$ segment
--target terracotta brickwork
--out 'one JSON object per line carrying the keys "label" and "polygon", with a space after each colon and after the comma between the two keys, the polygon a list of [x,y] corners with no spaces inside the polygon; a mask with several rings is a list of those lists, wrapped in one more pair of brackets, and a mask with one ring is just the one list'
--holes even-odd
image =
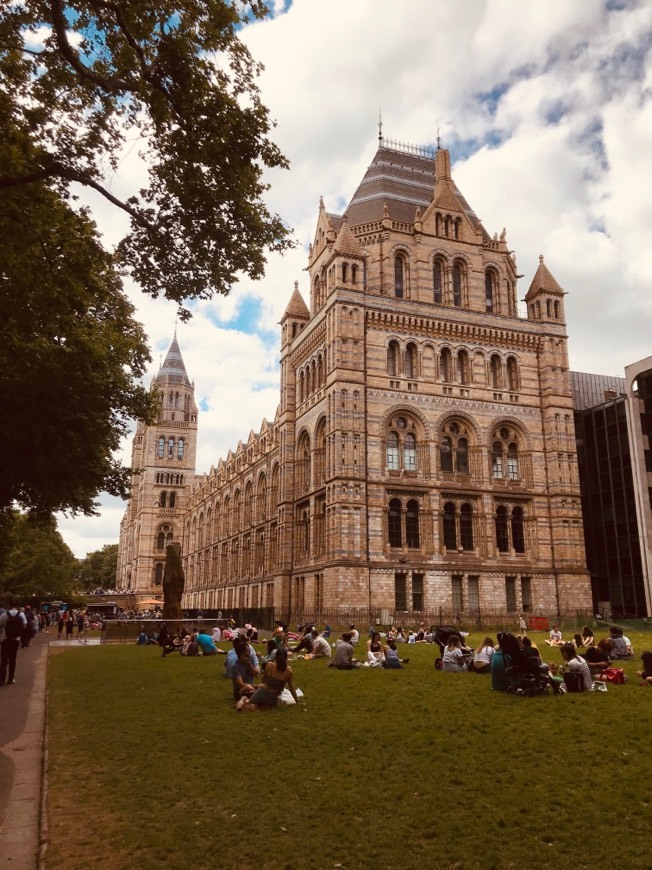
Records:
{"label": "terracotta brickwork", "polygon": [[[273,606],[287,615],[350,608],[458,613],[481,610],[567,613],[591,610],[591,592],[585,561],[562,290],[542,260],[526,295],[527,317],[518,315],[516,263],[504,233],[490,237],[451,178],[449,152],[410,152],[383,142],[343,216],[329,214],[321,203],[308,263],[309,306],[296,286],[281,322],[281,392],[277,415],[198,480],[184,502],[182,548],[187,577],[185,607],[217,608]],[[135,516],[127,514],[123,534],[132,536]]]}

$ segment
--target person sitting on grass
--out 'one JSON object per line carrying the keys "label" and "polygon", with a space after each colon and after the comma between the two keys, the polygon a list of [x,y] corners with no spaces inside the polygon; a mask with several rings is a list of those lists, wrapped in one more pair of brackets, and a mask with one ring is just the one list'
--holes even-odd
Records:
{"label": "person sitting on grass", "polygon": [[549,639],[545,641],[548,645],[553,646],[560,646],[563,642],[562,633],[559,629],[558,624],[554,624],[552,629],[550,632]]}
{"label": "person sitting on grass", "polygon": [[339,669],[352,669],[360,667],[362,664],[355,659],[353,647],[351,643],[351,634],[345,631],[340,639],[336,640],[336,648],[335,657],[328,667],[333,667]]}
{"label": "person sitting on grass", "polygon": [[331,648],[326,638],[319,634],[319,631],[314,627],[311,632],[312,652],[305,656],[306,659],[312,659],[326,657],[331,658]]}
{"label": "person sitting on grass", "polygon": [[216,625],[213,628],[211,632],[211,638],[215,644],[220,643],[222,639],[222,633],[220,627]]}
{"label": "person sitting on grass", "polygon": [[635,672],[640,679],[639,686],[645,686],[647,685],[652,686],[652,652],[648,651],[644,651],[641,655],[641,659],[643,666],[643,670]]}
{"label": "person sitting on grass", "polygon": [[202,655],[209,656],[217,655],[217,647],[210,636],[203,627],[198,633],[196,640]]}
{"label": "person sitting on grass", "polygon": [[584,658],[578,655],[575,646],[570,641],[562,645],[560,651],[565,663],[565,672],[577,674],[582,683],[584,691],[590,691],[593,689],[593,682],[590,670],[588,665]]}
{"label": "person sitting on grass", "polygon": [[493,639],[487,636],[475,650],[472,665],[468,668],[479,674],[489,674],[491,670],[491,661],[495,651]]}
{"label": "person sitting on grass", "polygon": [[588,647],[594,644],[594,637],[593,632],[591,628],[585,625],[582,631],[582,641],[584,646]]}
{"label": "person sitting on grass", "polygon": [[584,652],[583,657],[587,663],[592,674],[599,674],[601,671],[610,666],[610,656],[612,645],[610,639],[604,639],[599,642],[597,647],[594,642],[589,645]]}
{"label": "person sitting on grass", "polygon": [[289,690],[295,702],[300,702],[293,684],[292,679],[292,669],[287,663],[287,650],[282,648],[277,651],[274,661],[266,663],[262,684],[256,688],[252,695],[240,698],[236,705],[237,711],[252,711],[267,710],[277,706],[279,697],[286,686]]}
{"label": "person sitting on grass", "polygon": [[467,670],[461,639],[456,635],[451,635],[449,639],[443,655],[442,664],[442,670],[446,672],[462,672]]}
{"label": "person sitting on grass", "polygon": [[625,660],[633,658],[634,654],[630,639],[624,635],[623,629],[617,626],[610,626],[610,635],[612,643],[612,647],[611,660]]}
{"label": "person sitting on grass", "polygon": [[382,663],[382,667],[389,669],[398,669],[402,668],[402,664],[409,662],[409,659],[400,659],[397,649],[396,641],[392,639],[388,639],[383,648],[384,660]]}
{"label": "person sitting on grass", "polygon": [[584,646],[583,638],[582,637],[579,633],[575,633],[573,637],[573,641],[572,641],[576,649],[578,649]]}
{"label": "person sitting on grass", "polygon": [[149,639],[147,634],[142,627],[136,639],[136,645],[149,645]]}
{"label": "person sitting on grass", "polygon": [[383,644],[381,642],[380,632],[374,630],[367,643],[367,657],[366,666],[371,667],[381,667],[384,660]]}
{"label": "person sitting on grass", "polygon": [[351,645],[355,648],[359,640],[359,633],[356,628],[354,624],[350,624],[349,628],[349,632],[351,636]]}
{"label": "person sitting on grass", "polygon": [[494,691],[505,691],[511,686],[515,684],[514,678],[509,674],[507,674],[507,664],[503,650],[500,649],[500,644],[502,633],[497,635],[498,643],[491,660],[491,689]]}
{"label": "person sitting on grass", "polygon": [[232,642],[233,647],[227,654],[224,666],[224,673],[227,678],[233,679],[232,670],[233,667],[239,657],[239,651],[242,646],[248,651],[250,661],[252,668],[259,669],[259,663],[257,655],[253,647],[245,638],[239,637],[235,637]]}
{"label": "person sitting on grass", "polygon": [[529,659],[531,659],[538,663],[541,663],[541,656],[539,650],[529,637],[530,636],[524,636],[522,649],[525,656]]}
{"label": "person sitting on grass", "polygon": [[235,641],[235,649],[237,654],[237,658],[231,669],[234,702],[238,702],[242,697],[249,697],[255,692],[254,680],[260,673],[260,667],[252,665],[249,650],[249,646],[245,639],[240,638]]}

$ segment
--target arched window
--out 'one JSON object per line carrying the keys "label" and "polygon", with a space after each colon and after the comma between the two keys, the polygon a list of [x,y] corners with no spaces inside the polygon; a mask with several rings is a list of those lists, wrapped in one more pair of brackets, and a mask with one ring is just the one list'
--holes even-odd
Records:
{"label": "arched window", "polygon": [[547,318],[551,320],[552,314],[552,304],[550,299],[546,300],[546,310]]}
{"label": "arched window", "polygon": [[346,263],[342,263],[342,268],[341,266],[342,274],[342,283],[346,284],[347,283],[348,271],[348,264]]}
{"label": "arched window", "polygon": [[169,507],[173,509],[176,505],[176,494],[175,492],[171,492],[169,496]]}
{"label": "arched window", "polygon": [[177,445],[177,456],[179,460],[182,460],[184,456],[184,450],[185,446],[184,439],[180,438]]}
{"label": "arched window", "polygon": [[411,433],[406,433],[404,441],[404,448],[403,452],[404,456],[404,468],[408,471],[416,471],[416,441],[415,436]]}
{"label": "arched window", "polygon": [[515,553],[525,553],[524,522],[523,509],[520,507],[514,507],[512,511],[511,523],[512,527],[512,542]]}
{"label": "arched window", "polygon": [[320,485],[324,483],[326,475],[326,422],[323,418],[318,425],[315,437],[315,481],[316,485]]}
{"label": "arched window", "polygon": [[406,284],[406,265],[404,257],[401,255],[396,255],[394,263],[395,285],[395,294],[396,298],[403,298],[405,294]]}
{"label": "arched window", "polygon": [[157,458],[163,458],[165,449],[165,439],[162,435],[158,440],[157,454]]}
{"label": "arched window", "polygon": [[447,550],[457,550],[456,522],[456,513],[455,504],[451,502],[447,502],[444,506],[443,523],[444,541],[444,545]]}
{"label": "arched window", "polygon": [[514,357],[510,356],[507,361],[507,372],[508,388],[512,393],[519,389],[518,366],[517,361]]}
{"label": "arched window", "polygon": [[167,493],[164,491],[162,491],[159,496],[159,507],[164,508],[166,507],[167,503]]}
{"label": "arched window", "polygon": [[495,522],[496,532],[496,544],[499,552],[507,552],[509,548],[508,533],[508,514],[507,507],[503,505],[498,505],[496,512]]}
{"label": "arched window", "polygon": [[460,540],[463,551],[472,551],[474,547],[473,544],[473,509],[471,504],[467,503],[463,503],[461,507],[460,518]]}
{"label": "arched window", "polygon": [[157,563],[155,570],[155,585],[161,585],[163,580],[164,568],[164,563]]}
{"label": "arched window", "polygon": [[455,263],[453,267],[452,278],[453,276],[453,305],[460,308],[462,304],[462,291],[463,277],[462,268],[459,263]]}
{"label": "arched window", "polygon": [[159,531],[157,538],[157,550],[162,551],[165,547],[165,534],[163,531]]}
{"label": "arched window", "polygon": [[299,376],[299,403],[301,403],[305,400],[306,396],[305,385],[305,375],[303,370],[301,370]]}
{"label": "arched window", "polygon": [[443,266],[441,260],[435,260],[433,264],[433,301],[437,304],[441,304],[443,300]]}
{"label": "arched window", "polygon": [[440,444],[440,468],[442,472],[447,473],[456,472],[460,474],[468,475],[470,471],[469,452],[470,452],[467,427],[461,422],[452,420],[444,424]]}
{"label": "arched window", "polygon": [[496,283],[496,277],[494,271],[489,269],[485,273],[485,295],[486,313],[494,313],[494,307]]}
{"label": "arched window", "polygon": [[416,500],[412,499],[407,502],[405,526],[406,530],[406,543],[409,548],[418,549],[420,545],[419,532],[419,505]]}
{"label": "arched window", "polygon": [[399,499],[392,499],[389,504],[388,523],[388,540],[390,547],[402,547],[401,520],[401,503]]}
{"label": "arched window", "polygon": [[168,455],[169,457],[173,457],[174,453],[174,438],[170,437],[168,440]]}
{"label": "arched window", "polygon": [[502,386],[502,362],[500,356],[493,354],[490,360],[490,374],[491,386],[495,389],[500,389]]}
{"label": "arched window", "polygon": [[442,472],[453,472],[452,441],[448,435],[442,438],[440,445],[440,463]]}
{"label": "arched window", "polygon": [[560,310],[559,301],[554,301],[554,315],[555,319],[559,320],[560,318]]}
{"label": "arched window", "polygon": [[442,349],[440,356],[440,375],[442,383],[448,383],[452,382],[452,356],[449,348],[446,347]]}
{"label": "arched window", "polygon": [[397,377],[399,374],[399,368],[400,350],[398,342],[394,341],[390,341],[387,350],[387,374],[392,377]]}
{"label": "arched window", "polygon": [[357,283],[357,272],[358,268],[356,264],[352,264],[351,269],[351,281],[352,285],[356,285]]}
{"label": "arched window", "polygon": [[413,379],[417,377],[416,368],[417,370],[417,354],[416,347],[413,343],[407,344],[405,355],[405,376],[410,379]]}
{"label": "arched window", "polygon": [[387,438],[387,467],[391,470],[398,470],[400,466],[399,463],[399,438],[397,433],[393,431],[389,431]]}
{"label": "arched window", "polygon": [[460,350],[457,355],[457,381],[461,384],[469,384],[469,357],[466,350]]}
{"label": "arched window", "polygon": [[311,469],[310,440],[307,434],[304,433],[299,442],[297,451],[298,481],[300,486],[303,491],[309,489],[311,481]]}
{"label": "arched window", "polygon": [[517,444],[512,442],[508,445],[507,464],[508,476],[510,480],[519,480],[519,474],[518,448]]}

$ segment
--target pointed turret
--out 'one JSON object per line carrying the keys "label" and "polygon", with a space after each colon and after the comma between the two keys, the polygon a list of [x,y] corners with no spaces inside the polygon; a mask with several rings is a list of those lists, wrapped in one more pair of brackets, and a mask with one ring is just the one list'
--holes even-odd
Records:
{"label": "pointed turret", "polygon": [[333,249],[335,254],[344,255],[362,256],[362,251],[360,245],[349,226],[348,217],[345,213]]}
{"label": "pointed turret", "polygon": [[563,303],[563,298],[566,293],[545,264],[543,255],[540,255],[538,267],[525,298],[528,308],[528,319],[533,320],[549,320],[561,322],[565,322],[565,317]]}
{"label": "pointed turret", "polygon": [[280,321],[282,332],[282,345],[286,345],[290,341],[301,331],[310,318],[310,313],[302,296],[298,288],[298,281],[294,281],[294,290],[287,307]]}

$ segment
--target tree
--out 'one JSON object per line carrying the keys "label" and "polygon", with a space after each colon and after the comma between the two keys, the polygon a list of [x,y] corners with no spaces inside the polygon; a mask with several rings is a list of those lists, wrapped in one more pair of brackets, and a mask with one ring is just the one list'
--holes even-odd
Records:
{"label": "tree", "polygon": [[88,553],[84,559],[79,562],[77,573],[77,584],[81,592],[92,592],[98,588],[109,589],[115,586],[117,566],[118,544],[105,545],[102,549]]}
{"label": "tree", "polygon": [[131,472],[112,456],[129,430],[129,418],[151,419],[156,412],[156,397],[138,383],[150,358],[143,330],[133,318],[133,307],[124,295],[110,255],[101,246],[94,226],[85,211],[74,212],[54,191],[38,186],[8,189],[0,199],[0,437],[5,457],[0,465],[0,511],[16,503],[45,517],[58,509],[93,514],[97,493],[103,490],[124,497],[128,491]]}
{"label": "tree", "polygon": [[[79,185],[95,191],[130,217],[130,231],[117,247],[115,265],[127,269],[145,292],[177,301],[183,318],[189,315],[181,303],[191,298],[209,298],[216,291],[226,294],[241,272],[255,279],[262,277],[266,251],[287,249],[289,231],[278,216],[270,214],[262,198],[267,186],[262,179],[265,168],[287,167],[287,160],[268,137],[272,124],[255,82],[260,70],[237,34],[248,19],[265,17],[267,10],[261,2],[242,3],[228,0],[187,0],[182,4],[163,0],[25,0],[4,5],[0,17],[0,191],[23,189],[30,195],[48,190],[68,203]],[[127,144],[135,142],[148,166],[149,184],[121,199],[110,191],[104,174],[117,171]],[[41,44],[34,35],[43,30],[48,34]]]}
{"label": "tree", "polygon": [[15,597],[26,600],[35,598],[41,600],[50,597],[68,601],[73,594],[73,582],[77,561],[57,530],[55,519],[40,521],[16,511],[8,511],[4,517],[9,526],[5,556],[0,572],[0,598]]}

